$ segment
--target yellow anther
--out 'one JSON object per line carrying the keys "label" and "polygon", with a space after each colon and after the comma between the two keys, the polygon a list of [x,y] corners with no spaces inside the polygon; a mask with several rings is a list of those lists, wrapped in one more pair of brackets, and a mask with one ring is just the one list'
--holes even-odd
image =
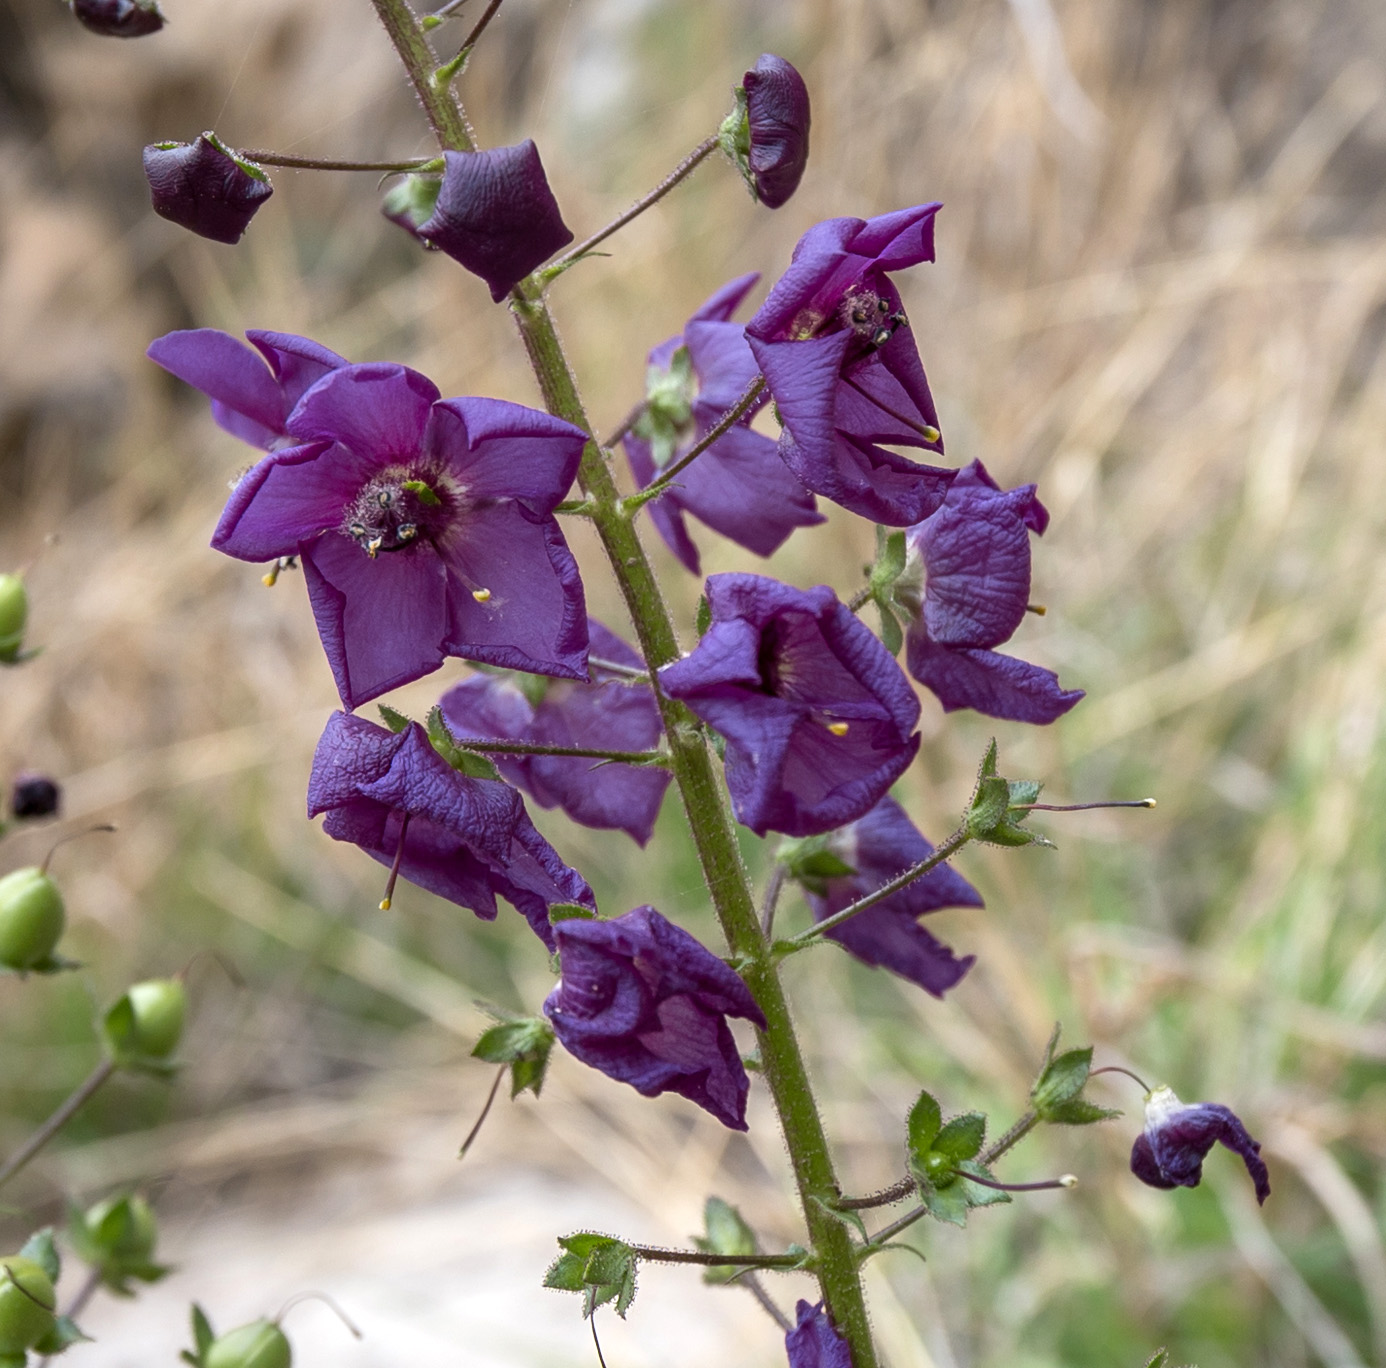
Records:
{"label": "yellow anther", "polygon": [[840,737],[846,735],[849,730],[849,725],[846,721],[827,723],[827,729],[836,736]]}
{"label": "yellow anther", "polygon": [[479,603],[486,603],[491,599],[492,595],[491,591],[485,587],[477,590],[472,591],[472,597]]}
{"label": "yellow anther", "polygon": [[379,536],[373,538],[367,543],[366,548],[368,555],[371,559],[376,559],[383,544],[383,538]]}
{"label": "yellow anther", "polygon": [[385,897],[378,905],[380,910],[385,911],[390,910],[391,904],[391,900],[389,897]]}
{"label": "yellow anther", "polygon": [[279,567],[277,563],[272,569],[262,576],[262,582],[265,587],[272,587],[276,584],[279,573]]}
{"label": "yellow anther", "polygon": [[929,425],[924,425],[920,430],[925,441],[931,443],[940,441],[941,434],[938,429]]}

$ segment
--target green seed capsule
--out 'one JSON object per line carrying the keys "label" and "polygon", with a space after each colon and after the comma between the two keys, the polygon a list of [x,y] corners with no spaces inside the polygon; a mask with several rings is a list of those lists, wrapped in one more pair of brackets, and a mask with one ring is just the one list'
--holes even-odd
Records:
{"label": "green seed capsule", "polygon": [[0,662],[11,663],[15,662],[21,650],[27,621],[28,607],[27,593],[24,582],[17,574],[0,574]]}
{"label": "green seed capsule", "polygon": [[186,1004],[186,994],[182,982],[175,979],[156,979],[135,984],[126,992],[133,1011],[136,1048],[144,1055],[162,1059],[172,1054],[179,1044],[183,1030]]}
{"label": "green seed capsule", "polygon": [[276,1323],[263,1319],[230,1331],[217,1338],[208,1349],[203,1361],[203,1368],[291,1368],[292,1358],[291,1345]]}
{"label": "green seed capsule", "polygon": [[[106,1261],[121,1265],[149,1263],[158,1237],[155,1218],[147,1200],[134,1193],[105,1199],[88,1209],[81,1217],[90,1252],[97,1253]],[[97,1262],[97,1258],[88,1258],[87,1262]]]}
{"label": "green seed capsule", "polygon": [[22,1363],[25,1351],[33,1347],[54,1329],[56,1297],[52,1282],[42,1268],[34,1261],[18,1255],[0,1258],[0,1326],[0,1365],[7,1357],[17,1356],[16,1361]]}
{"label": "green seed capsule", "polygon": [[0,878],[0,967],[24,972],[50,959],[66,925],[64,902],[54,881],[37,867],[24,867]]}

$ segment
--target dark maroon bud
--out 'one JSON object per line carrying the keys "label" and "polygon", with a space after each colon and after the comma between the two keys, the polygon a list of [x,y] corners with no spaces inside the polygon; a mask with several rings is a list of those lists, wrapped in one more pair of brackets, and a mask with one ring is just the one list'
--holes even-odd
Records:
{"label": "dark maroon bud", "polygon": [[164,26],[165,19],[154,0],[72,0],[73,13],[80,23],[91,32],[104,36],[123,38],[137,38],[157,32]]}
{"label": "dark maroon bud", "polygon": [[800,74],[789,62],[772,54],[763,54],[735,92],[737,104],[722,125],[719,136],[724,151],[737,165],[754,197],[771,209],[780,207],[795,193],[803,174],[809,153],[810,103],[807,88]]}
{"label": "dark maroon bud", "polygon": [[143,162],[155,213],[201,236],[228,244],[237,243],[257,210],[273,191],[265,172],[224,145],[214,133],[206,132],[190,145],[173,142],[150,145],[144,149]]}
{"label": "dark maroon bud", "polygon": [[444,152],[445,170],[434,213],[418,230],[418,234],[484,280],[498,303],[516,283],[573,240],[550,188],[535,143],[527,139],[520,144],[471,153]]}
{"label": "dark maroon bud", "polygon": [[60,808],[61,791],[57,783],[45,775],[25,771],[16,776],[13,782],[11,800],[12,815],[17,819],[41,818],[56,814]]}

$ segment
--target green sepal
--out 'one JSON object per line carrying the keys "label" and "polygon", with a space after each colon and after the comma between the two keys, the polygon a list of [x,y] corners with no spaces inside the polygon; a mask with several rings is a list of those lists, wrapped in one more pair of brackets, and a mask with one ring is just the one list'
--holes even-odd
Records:
{"label": "green sepal", "polygon": [[84,1333],[70,1316],[58,1316],[55,1320],[53,1328],[32,1347],[35,1353],[46,1356],[55,1356],[64,1352],[74,1344],[81,1342],[92,1342],[92,1337]]}
{"label": "green sepal", "polygon": [[997,774],[997,743],[993,738],[983,759],[972,798],[964,815],[964,826],[971,839],[1005,847],[1021,847],[1029,845],[1053,846],[1051,841],[1021,826],[1031,814],[1025,804],[1034,802],[1041,787],[1032,781],[1008,781]]}
{"label": "green sepal", "polygon": [[962,1172],[951,1174],[947,1186],[938,1186],[922,1179],[919,1184],[921,1199],[928,1212],[939,1220],[961,1227],[965,1225],[967,1212],[974,1208],[1006,1203],[1012,1199],[1008,1193],[970,1181],[965,1175],[970,1172],[986,1178],[991,1176],[985,1167],[965,1159],[954,1166]]}
{"label": "green sepal", "polygon": [[411,173],[390,187],[382,199],[382,212],[393,221],[403,217],[417,230],[433,215],[441,186],[441,178]]}
{"label": "green sepal", "polygon": [[870,1242],[870,1236],[860,1212],[850,1209],[842,1209],[835,1207],[815,1194],[811,1194],[811,1200],[819,1207],[838,1221],[852,1227],[859,1235],[864,1245]]}
{"label": "green sepal", "polygon": [[650,443],[652,461],[657,471],[663,470],[673,459],[679,445],[689,433],[692,422],[692,403],[697,391],[697,381],[688,347],[680,346],[674,352],[667,367],[652,365],[646,369],[646,405],[632,428],[632,433]]}
{"label": "green sepal", "polygon": [[977,1112],[968,1112],[953,1118],[941,1129],[932,1145],[932,1152],[951,1160],[956,1165],[974,1158],[980,1151],[985,1140],[987,1119],[984,1114]]}
{"label": "green sepal", "polygon": [[[709,1253],[748,1256],[758,1253],[755,1235],[736,1208],[716,1196],[708,1196],[704,1210],[705,1235],[692,1237],[693,1243],[699,1250]],[[744,1271],[744,1267],[730,1266],[709,1266],[703,1271],[702,1279],[705,1283],[717,1285],[727,1283]]]}
{"label": "green sepal", "polygon": [[826,895],[828,879],[849,876],[858,871],[844,861],[830,846],[831,835],[820,835],[808,837],[783,839],[776,852],[776,859],[785,869],[789,877],[820,896]]}
{"label": "green sepal", "polygon": [[402,734],[411,724],[411,719],[406,715],[387,705],[378,705],[378,709],[385,726],[394,734]]}
{"label": "green sepal", "polygon": [[630,1246],[615,1238],[588,1232],[582,1232],[557,1240],[564,1251],[546,1271],[543,1286],[584,1294],[583,1317],[588,1318],[602,1305],[614,1301],[617,1314],[624,1318],[635,1296],[638,1257]]}
{"label": "green sepal", "polygon": [[721,150],[739,170],[753,198],[758,199],[758,192],[749,161],[751,145],[747,97],[744,87],[737,86],[733,90],[735,104],[731,112],[725,117],[718,130],[718,144]]}
{"label": "green sepal", "polygon": [[894,584],[904,571],[907,559],[907,547],[904,530],[876,526],[876,559],[870,571],[869,583],[873,597],[885,594]]}
{"label": "green sepal", "polygon": [[554,903],[548,907],[548,919],[551,925],[557,925],[562,922],[573,920],[597,920],[597,914],[590,908],[579,904],[567,903]]}
{"label": "green sepal", "polygon": [[[202,135],[219,151],[228,157],[242,170],[254,179],[266,184],[270,184],[270,178],[261,166],[247,159],[236,150],[227,145],[213,131],[207,131]],[[169,147],[177,147],[182,145],[177,142],[165,145]]]}
{"label": "green sepal", "polygon": [[204,1311],[196,1302],[191,1305],[191,1325],[194,1342],[194,1349],[180,1351],[180,1359],[196,1368],[200,1368],[215,1339],[214,1331]]}
{"label": "green sepal", "polygon": [[485,1031],[472,1050],[472,1056],[488,1062],[509,1065],[511,1072],[511,1098],[517,1097],[522,1091],[528,1090],[539,1096],[555,1037],[549,1022],[542,1018],[522,1018],[501,1023]]}
{"label": "green sepal", "polygon": [[1144,1366],[1144,1368],[1165,1368],[1169,1360],[1169,1354],[1167,1349],[1162,1348],[1154,1353]]}
{"label": "green sepal", "polygon": [[710,606],[705,593],[699,597],[695,618],[695,626],[697,634],[700,639],[705,635],[711,624],[712,619]]}
{"label": "green sepal", "polygon": [[1081,1097],[1091,1071],[1092,1047],[1077,1048],[1055,1055],[1061,1029],[1057,1024],[1047,1046],[1045,1061],[1031,1090],[1031,1104],[1039,1119],[1052,1124],[1085,1125],[1121,1116],[1121,1111],[1101,1107]]}
{"label": "green sepal", "polygon": [[939,1105],[929,1092],[923,1091],[907,1117],[907,1138],[911,1159],[918,1157],[921,1163],[926,1158],[942,1128],[942,1115]]}
{"label": "green sepal", "polygon": [[887,651],[893,656],[898,655],[904,643],[904,635],[893,610],[883,599],[876,599],[880,620],[880,640]]}
{"label": "green sepal", "polygon": [[59,1279],[61,1271],[61,1261],[54,1242],[52,1226],[42,1228],[29,1237],[19,1252],[19,1257],[27,1259],[38,1265],[51,1282],[56,1284]]}
{"label": "green sepal", "polygon": [[429,739],[435,750],[453,769],[469,777],[481,779],[499,780],[500,776],[495,764],[484,755],[458,745],[454,739],[439,706],[435,705],[427,715],[426,728]]}

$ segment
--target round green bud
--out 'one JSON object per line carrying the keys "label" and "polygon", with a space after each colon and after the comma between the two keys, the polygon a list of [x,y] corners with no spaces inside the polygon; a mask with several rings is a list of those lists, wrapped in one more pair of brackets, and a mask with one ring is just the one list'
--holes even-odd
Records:
{"label": "round green bud", "polygon": [[164,1058],[173,1053],[179,1044],[184,1026],[186,995],[182,981],[175,979],[156,979],[135,984],[127,992],[134,1018],[135,1045],[140,1053],[156,1058]]}
{"label": "round green bud", "polygon": [[49,959],[58,943],[65,926],[65,911],[63,899],[54,881],[38,867],[24,867],[0,878],[0,967],[23,972]]}
{"label": "round green bud", "polygon": [[13,662],[17,658],[22,647],[28,612],[27,590],[21,576],[5,573],[0,575],[0,661]]}
{"label": "round green bud", "polygon": [[33,1347],[53,1330],[56,1322],[56,1295],[52,1282],[42,1268],[34,1261],[17,1254],[0,1259],[0,1356],[18,1355],[21,1362],[24,1352]]}
{"label": "round green bud", "polygon": [[126,1194],[105,1199],[88,1209],[81,1218],[91,1245],[109,1261],[121,1264],[147,1264],[151,1259],[157,1239],[157,1229],[154,1214],[147,1200],[136,1194]]}
{"label": "round green bud", "polygon": [[203,1368],[290,1368],[292,1361],[291,1345],[276,1323],[262,1319],[233,1330],[217,1338],[208,1349],[203,1360]]}

